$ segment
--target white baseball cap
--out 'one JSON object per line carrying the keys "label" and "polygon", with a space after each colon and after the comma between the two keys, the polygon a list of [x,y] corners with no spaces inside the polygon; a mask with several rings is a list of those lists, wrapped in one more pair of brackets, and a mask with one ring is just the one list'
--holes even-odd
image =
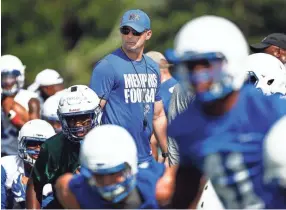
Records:
{"label": "white baseball cap", "polygon": [[146,53],[146,55],[153,59],[157,64],[159,64],[160,69],[162,69],[167,68],[171,66],[170,64],[162,64],[161,61],[162,60],[168,61],[167,60],[163,54],[159,52],[155,51],[150,51]]}
{"label": "white baseball cap", "polygon": [[32,91],[36,91],[39,87],[44,86],[48,86],[53,85],[62,84],[64,81],[60,74],[55,70],[51,69],[46,69],[38,73],[33,84],[31,84],[28,88],[28,90]]}

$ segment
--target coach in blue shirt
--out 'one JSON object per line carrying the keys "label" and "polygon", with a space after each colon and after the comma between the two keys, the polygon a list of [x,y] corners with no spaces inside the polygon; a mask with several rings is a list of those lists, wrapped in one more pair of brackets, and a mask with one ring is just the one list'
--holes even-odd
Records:
{"label": "coach in blue shirt", "polygon": [[[93,71],[92,77],[90,82],[90,86],[102,100],[100,104],[103,109],[102,124],[117,124],[127,129],[135,139],[138,150],[138,154],[139,164],[154,162],[150,146],[150,138],[153,131],[153,128],[159,142],[165,158],[168,156],[167,149],[167,140],[166,131],[167,121],[164,110],[162,101],[159,93],[160,87],[160,73],[158,64],[148,57],[143,54],[144,46],[147,40],[151,38],[152,34],[149,16],[141,10],[128,10],[123,16],[121,20],[120,27],[122,42],[122,46],[110,54],[105,57],[97,63]],[[120,139],[114,139],[114,141],[120,141]]]}

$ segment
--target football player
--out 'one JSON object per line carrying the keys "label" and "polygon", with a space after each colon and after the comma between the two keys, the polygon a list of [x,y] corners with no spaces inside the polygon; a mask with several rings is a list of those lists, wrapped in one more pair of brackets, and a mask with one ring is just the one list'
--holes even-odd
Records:
{"label": "football player", "polygon": [[[95,92],[86,86],[82,85],[75,85],[66,90],[61,98],[58,107],[58,116],[60,120],[62,128],[62,131],[49,139],[42,145],[41,150],[28,183],[27,192],[26,206],[28,209],[33,208],[39,209],[41,202],[40,195],[45,184],[50,183],[54,185],[58,177],[67,172],[74,173],[78,173],[79,161],[78,161],[80,145],[84,137],[90,129],[100,124],[101,109],[99,105],[100,100],[99,99]],[[45,208],[62,208],[56,198]]]}
{"label": "football player", "polygon": [[[1,184],[2,194],[5,195],[3,202],[2,208],[25,208],[26,186],[29,177],[31,173],[32,168],[39,154],[41,144],[49,138],[55,134],[54,130],[50,124],[43,120],[37,119],[25,123],[19,132],[18,141],[18,155],[12,155],[1,158],[1,174],[3,174],[4,180],[1,180]],[[52,192],[51,186],[45,186],[43,193],[43,205],[44,207],[51,198],[47,198]]]}
{"label": "football player", "polygon": [[275,57],[271,55],[263,53],[257,53],[249,56],[246,62],[246,69],[248,72],[248,82],[254,85],[258,89],[266,95],[271,95],[276,94],[281,96],[281,98],[286,98],[286,69],[282,62]]}
{"label": "football player", "polygon": [[193,199],[189,192],[192,187],[197,188],[194,177],[190,178],[191,169],[197,169],[201,173],[206,174],[211,181],[216,192],[226,208],[286,208],[283,180],[278,176],[267,182],[263,178],[268,167],[263,163],[270,160],[264,159],[267,148],[264,137],[274,124],[286,114],[286,102],[275,96],[265,96],[252,86],[245,84],[245,67],[248,51],[247,43],[241,31],[235,25],[225,18],[214,16],[203,16],[195,19],[183,26],[175,40],[175,49],[177,53],[177,71],[183,79],[182,83],[193,90],[196,96],[194,103],[190,104],[186,111],[176,117],[168,128],[169,135],[175,138],[179,146],[180,158],[179,168],[177,174],[176,192],[173,198],[173,208],[178,205],[187,207],[188,203]]}
{"label": "football player", "polygon": [[1,152],[2,156],[7,155],[13,155],[17,154],[17,138],[19,129],[28,121],[34,119],[38,119],[40,116],[40,106],[39,102],[36,98],[37,96],[33,93],[29,91],[22,89],[24,84],[24,75],[25,67],[22,63],[20,59],[15,56],[11,55],[4,55],[0,57],[1,80],[1,106],[2,104],[1,113]]}
{"label": "football player", "polygon": [[45,69],[40,72],[37,75],[33,84],[31,84],[28,88],[28,90],[35,92],[37,94],[41,104],[43,104],[46,100],[48,98],[58,92],[64,90],[64,80],[60,74],[55,70],[51,69]]}
{"label": "football player", "polygon": [[156,190],[156,185],[159,179],[164,175],[165,167],[163,163],[154,163],[151,167],[141,168],[137,166],[137,149],[132,136],[122,127],[115,125],[103,125],[95,128],[87,134],[81,148],[80,157],[81,168],[80,169],[80,174],[74,175],[70,173],[64,175],[58,179],[56,186],[57,196],[62,205],[66,208],[86,209],[111,208],[145,209],[158,209],[163,194]]}

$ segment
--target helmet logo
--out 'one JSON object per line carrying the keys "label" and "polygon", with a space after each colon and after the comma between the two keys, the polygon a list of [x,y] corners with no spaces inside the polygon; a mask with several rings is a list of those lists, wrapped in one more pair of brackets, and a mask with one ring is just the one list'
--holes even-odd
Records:
{"label": "helmet logo", "polygon": [[78,109],[69,109],[70,112],[73,112],[80,111],[80,108],[76,108]]}
{"label": "helmet logo", "polygon": [[136,21],[140,19],[140,16],[137,14],[130,14],[129,19],[129,20]]}

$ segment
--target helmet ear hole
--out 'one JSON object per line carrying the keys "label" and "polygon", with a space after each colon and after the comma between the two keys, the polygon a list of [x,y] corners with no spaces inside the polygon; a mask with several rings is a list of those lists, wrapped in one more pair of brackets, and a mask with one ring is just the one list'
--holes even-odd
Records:
{"label": "helmet ear hole", "polygon": [[274,79],[271,79],[267,81],[267,84],[270,85],[274,82]]}

